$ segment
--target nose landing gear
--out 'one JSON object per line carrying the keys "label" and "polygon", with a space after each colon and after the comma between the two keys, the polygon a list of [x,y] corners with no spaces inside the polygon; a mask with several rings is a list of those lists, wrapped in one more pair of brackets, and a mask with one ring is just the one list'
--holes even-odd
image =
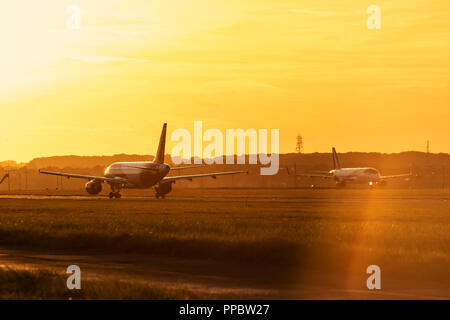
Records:
{"label": "nose landing gear", "polygon": [[121,199],[120,189],[121,188],[113,185],[111,185],[111,192],[109,193],[109,197],[110,199],[115,198],[119,199],[120,197]]}
{"label": "nose landing gear", "polygon": [[114,197],[119,199],[120,197],[121,199],[121,194],[118,192],[111,192],[109,193],[109,197],[110,199],[114,198]]}

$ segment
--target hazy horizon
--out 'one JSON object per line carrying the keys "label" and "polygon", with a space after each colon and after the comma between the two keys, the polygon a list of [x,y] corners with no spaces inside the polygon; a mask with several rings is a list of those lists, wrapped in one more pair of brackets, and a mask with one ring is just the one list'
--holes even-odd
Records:
{"label": "hazy horizon", "polygon": [[[36,159],[40,159],[60,157],[117,157],[121,156],[132,157],[154,157],[155,155],[151,153],[145,154],[119,153],[113,154],[101,154],[103,155],[95,154],[71,154],[49,155],[35,157],[26,161],[19,161],[12,159],[0,159],[0,164],[7,162],[14,162],[19,165],[29,163]],[[348,154],[350,153],[367,154],[396,155],[406,153],[422,153],[426,154],[426,151],[410,150],[395,152],[364,151],[346,151],[340,152],[338,149],[338,154]],[[293,154],[302,155],[325,154],[331,154],[331,150],[329,151],[319,152],[319,151],[296,153],[298,152],[293,152],[279,153],[280,156],[285,155],[295,155]],[[434,155],[450,155],[450,153],[442,152],[430,152],[427,154]],[[170,156],[170,153],[165,153],[165,157]],[[250,156],[247,152],[244,156]],[[219,156],[212,158],[218,158]],[[192,160],[195,157],[191,157]]]}

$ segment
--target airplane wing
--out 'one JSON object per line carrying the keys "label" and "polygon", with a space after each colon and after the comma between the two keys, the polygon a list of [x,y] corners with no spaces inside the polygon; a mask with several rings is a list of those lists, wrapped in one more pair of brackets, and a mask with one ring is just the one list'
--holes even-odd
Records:
{"label": "airplane wing", "polygon": [[[128,165],[125,167],[141,169],[143,170],[156,171],[160,170],[157,168],[150,168],[142,166],[132,165]],[[171,167],[170,170],[177,170],[188,169],[202,167],[202,165],[197,165],[193,166],[177,167]]]}
{"label": "airplane wing", "polygon": [[215,179],[218,176],[227,175],[231,175],[244,173],[248,173],[248,171],[232,171],[228,172],[209,173],[203,174],[196,174],[190,175],[178,176],[166,177],[162,179],[160,183],[173,182],[177,181],[178,180],[188,180],[192,181],[192,179],[198,178],[211,177]]}
{"label": "airplane wing", "polygon": [[380,176],[381,179],[385,179],[400,178],[404,177],[405,178],[411,177],[413,175],[410,173],[406,174],[393,175],[385,176]]}
{"label": "airplane wing", "polygon": [[[328,179],[332,179],[335,177],[332,175],[330,175],[328,171],[315,171],[315,173],[303,174],[295,174],[295,176],[309,178],[319,178]],[[293,173],[289,168],[289,167],[284,168],[287,170],[288,175],[293,175]]]}
{"label": "airplane wing", "polygon": [[53,172],[49,171],[39,170],[39,173],[52,175],[63,176],[69,178],[76,178],[92,180],[96,180],[104,182],[121,183],[127,183],[127,180],[121,178],[115,177],[117,178],[110,178],[95,176],[72,174],[57,172]]}
{"label": "airplane wing", "polygon": [[126,165],[126,166],[124,165],[123,167],[133,168],[138,169],[152,171],[157,171],[160,169],[156,168],[150,168],[142,166],[132,165]]}
{"label": "airplane wing", "polygon": [[313,174],[296,174],[296,176],[310,178],[317,178],[330,179],[334,179],[334,176],[327,174],[329,175],[323,174],[317,174],[311,173]]}
{"label": "airplane wing", "polygon": [[179,170],[188,169],[202,167],[205,165],[193,165],[195,166],[191,166],[177,167],[172,167],[170,168],[171,172],[173,170]]}
{"label": "airplane wing", "polygon": [[0,185],[6,178],[9,178],[9,173],[6,173],[0,181]]}

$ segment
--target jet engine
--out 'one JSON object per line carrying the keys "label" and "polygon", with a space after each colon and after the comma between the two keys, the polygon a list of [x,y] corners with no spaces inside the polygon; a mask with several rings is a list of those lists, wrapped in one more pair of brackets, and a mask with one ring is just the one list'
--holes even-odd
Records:
{"label": "jet engine", "polygon": [[102,190],[102,185],[100,181],[92,180],[88,182],[87,182],[85,186],[86,191],[90,194],[93,195],[100,193]]}
{"label": "jet engine", "polygon": [[164,182],[166,183],[161,183],[159,184],[155,187],[156,195],[155,194],[156,198],[162,197],[163,199],[167,193],[171,192],[172,188],[172,183],[174,182]]}

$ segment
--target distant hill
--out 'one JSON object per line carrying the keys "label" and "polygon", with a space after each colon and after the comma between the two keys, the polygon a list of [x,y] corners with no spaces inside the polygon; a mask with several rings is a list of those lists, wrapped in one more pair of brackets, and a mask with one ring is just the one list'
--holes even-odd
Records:
{"label": "distant hill", "polygon": [[[227,187],[285,188],[298,187],[308,187],[312,185],[319,187],[331,187],[335,185],[332,180],[301,178],[296,179],[288,173],[296,169],[297,173],[303,173],[328,170],[332,169],[332,158],[331,153],[315,153],[299,154],[291,153],[279,155],[279,173],[274,176],[261,176],[259,168],[262,165],[249,165],[247,155],[246,164],[240,165],[206,165],[199,168],[184,170],[181,174],[187,174],[211,172],[234,170],[249,170],[249,175],[242,175],[223,177],[219,179],[199,179],[192,181],[180,181],[176,183],[176,188]],[[0,162],[0,177],[10,171],[10,178],[8,182],[0,185],[0,190],[52,190],[56,189],[77,190],[84,188],[85,180],[79,179],[60,179],[54,176],[39,174],[37,169],[47,169],[57,171],[94,175],[103,175],[105,168],[113,162],[126,161],[151,161],[155,157],[151,155],[135,155],[119,154],[111,156],[78,156],[72,155],[36,158],[28,163],[17,163],[13,161]],[[419,176],[412,184],[400,178],[388,183],[390,187],[438,188],[450,187],[450,154],[429,154],[421,152],[406,152],[390,154],[350,152],[339,154],[341,165],[345,167],[357,167],[364,166],[377,168],[384,175],[407,173],[412,169]],[[166,155],[165,162],[171,164],[171,155]]]}
{"label": "distant hill", "polygon": [[[435,167],[450,166],[450,154],[443,153],[437,154],[430,154],[422,152],[407,152],[387,154],[381,153],[372,153],[352,152],[339,154],[341,165],[345,167],[374,166],[381,170],[395,170],[408,168],[412,165],[419,167]],[[11,160],[0,162],[0,167],[26,167],[30,169],[36,169],[48,167],[61,168],[84,168],[105,167],[114,162],[127,161],[152,161],[155,157],[151,155],[117,154],[110,156],[79,156],[75,155],[44,157],[34,159],[27,163],[23,163],[19,164]],[[280,166],[284,166],[295,163],[298,169],[327,170],[332,168],[332,160],[331,153],[306,153],[302,154],[291,153],[280,155]],[[165,156],[166,163],[172,163],[170,155]]]}
{"label": "distant hill", "polygon": [[7,167],[21,167],[19,166],[21,165],[16,162],[12,160],[8,160],[0,162],[0,167],[4,168]]}

